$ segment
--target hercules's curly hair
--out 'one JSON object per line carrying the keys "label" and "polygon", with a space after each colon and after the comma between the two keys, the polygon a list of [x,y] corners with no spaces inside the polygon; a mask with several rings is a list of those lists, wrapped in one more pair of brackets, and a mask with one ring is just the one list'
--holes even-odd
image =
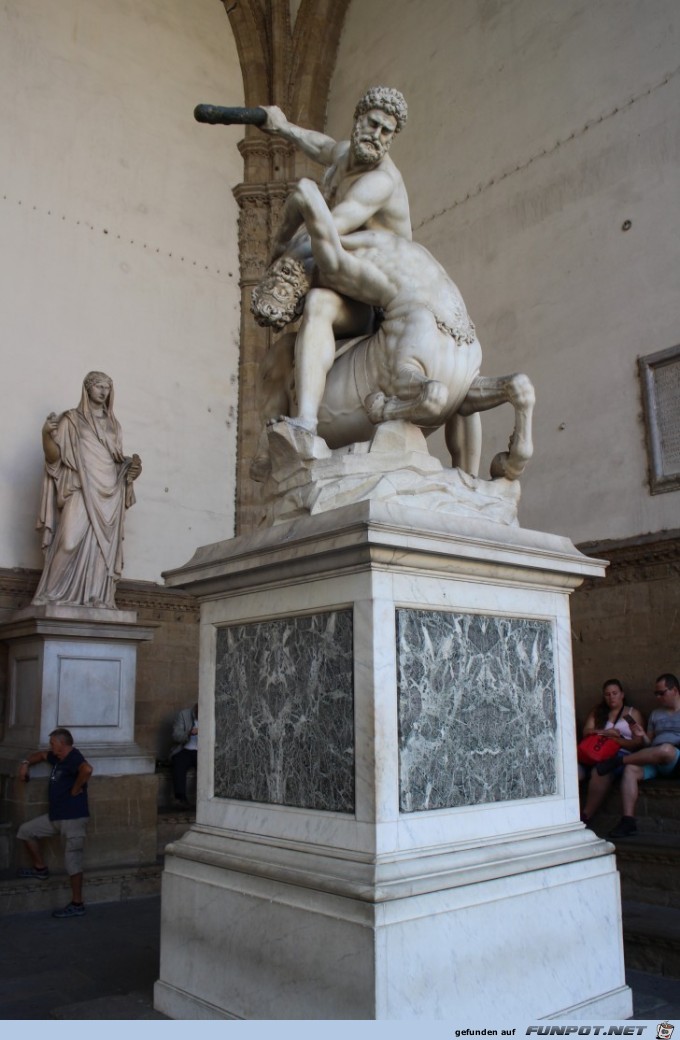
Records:
{"label": "hercules's curly hair", "polygon": [[407,104],[401,92],[393,88],[381,86],[369,88],[358,102],[354,114],[355,120],[361,115],[372,109],[379,109],[393,116],[398,121],[394,133],[399,133],[406,124],[408,113]]}

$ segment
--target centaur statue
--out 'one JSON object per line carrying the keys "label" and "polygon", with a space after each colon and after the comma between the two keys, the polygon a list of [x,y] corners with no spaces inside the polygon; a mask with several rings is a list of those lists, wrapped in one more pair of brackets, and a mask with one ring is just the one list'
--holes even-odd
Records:
{"label": "centaur statue", "polygon": [[[481,348],[460,292],[441,266],[423,246],[384,229],[365,229],[341,235],[325,200],[314,181],[302,178],[286,202],[286,219],[303,221],[305,229],[273,263],[253,293],[252,308],[258,322],[281,330],[302,313],[300,331],[282,335],[271,347],[262,370],[262,409],[264,422],[284,421],[322,437],[331,449],[371,439],[378,424],[397,419],[416,424],[426,436],[443,425],[453,464],[476,477],[481,453],[481,423],[479,413],[508,402],[515,408],[515,423],[507,451],[496,454],[491,465],[492,478],[518,479],[532,453],[531,422],[535,394],[530,380],[520,373],[502,377],[480,377]],[[339,295],[365,310],[366,334],[346,340],[305,335],[306,325],[319,330],[325,307]],[[254,479],[264,479],[267,468],[265,437],[251,470]],[[301,385],[305,391],[301,407]]]}

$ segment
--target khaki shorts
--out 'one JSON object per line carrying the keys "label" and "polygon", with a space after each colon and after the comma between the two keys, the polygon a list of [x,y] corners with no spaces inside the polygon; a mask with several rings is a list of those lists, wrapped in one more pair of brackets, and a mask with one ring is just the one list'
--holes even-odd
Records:
{"label": "khaki shorts", "polygon": [[36,840],[60,835],[65,838],[65,865],[66,871],[69,876],[82,873],[84,843],[88,821],[88,817],[62,820],[50,820],[47,813],[21,824],[16,835],[19,840]]}

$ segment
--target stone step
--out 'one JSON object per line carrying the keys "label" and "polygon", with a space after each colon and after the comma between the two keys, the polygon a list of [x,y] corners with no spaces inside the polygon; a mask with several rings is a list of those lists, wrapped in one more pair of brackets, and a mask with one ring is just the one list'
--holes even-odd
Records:
{"label": "stone step", "polygon": [[9,823],[0,823],[0,871],[8,869],[11,866],[14,843],[14,830]]}
{"label": "stone step", "polygon": [[641,902],[624,900],[622,904],[623,918],[623,931],[626,967],[650,973],[678,978],[680,987],[680,909],[666,906],[664,907]]}
{"label": "stone step", "polygon": [[623,900],[671,908],[680,911],[680,835],[668,834],[649,835],[639,834],[627,839],[620,839],[615,843],[617,864],[621,877],[622,895]]}
{"label": "stone step", "polygon": [[[625,900],[654,906],[680,908],[680,885],[677,880],[680,876],[680,784],[673,779],[641,783],[636,818],[638,830],[635,836],[615,840],[618,869],[621,875],[622,895]],[[621,802],[617,784],[610,793],[601,810],[595,817],[593,830],[601,837],[608,838],[609,833],[621,818]]]}
{"label": "stone step", "polygon": [[[680,836],[680,783],[676,780],[647,781],[640,785],[640,793],[636,809],[638,832],[645,835],[660,834],[674,834]],[[615,784],[594,820],[594,829],[599,836],[605,837],[621,818],[621,802],[618,784]]]}
{"label": "stone step", "polygon": [[90,1000],[58,1007],[53,1010],[50,1017],[56,1020],[85,1020],[89,1021],[104,1020],[108,1021],[119,1020],[131,1021],[138,1020],[168,1020],[168,1016],[154,1010],[152,1005],[146,994],[140,993],[130,993],[123,995],[117,995],[101,997]]}
{"label": "stone step", "polygon": [[[156,773],[158,781],[158,804],[159,812],[172,811],[173,803],[173,791],[172,774],[169,761],[158,760],[156,768]],[[195,769],[190,769],[187,775],[187,783],[186,790],[189,801],[195,804],[196,798],[196,792],[197,774]]]}
{"label": "stone step", "polygon": [[[162,857],[166,846],[181,837],[195,821],[195,807],[184,809],[160,807],[157,816],[155,851],[157,856]],[[14,868],[27,863],[23,849],[17,848],[16,835],[16,828],[8,823],[0,823],[0,880],[6,871],[8,877],[14,876]],[[47,862],[53,870],[63,863],[63,849],[59,838],[50,839],[50,841],[44,849],[45,854],[53,853]],[[85,871],[88,876],[90,872],[87,861],[87,845],[86,847]],[[105,867],[96,867],[98,872]]]}
{"label": "stone step", "polygon": [[165,809],[159,810],[157,821],[157,852],[159,857],[163,857],[166,846],[170,843],[179,839],[191,826],[195,821],[195,808],[185,810]]}
{"label": "stone step", "polygon": [[[84,898],[86,903],[101,903],[119,901],[156,895],[160,892],[162,864],[158,862],[149,865],[100,869],[85,873]],[[52,910],[67,904],[72,896],[68,877],[64,874],[53,874],[45,881],[18,878],[8,871],[1,871],[0,876],[0,915],[29,911]]]}
{"label": "stone step", "polygon": [[[156,863],[141,866],[119,865],[90,867],[85,857],[85,898],[87,902],[107,902],[154,894],[160,891],[160,877],[162,859],[166,845],[181,838],[195,821],[195,808],[183,810],[163,809],[158,811],[156,833]],[[63,872],[63,849],[59,839],[53,839],[54,853],[51,859],[51,874],[48,881],[16,878],[16,864],[26,865],[27,861],[24,851],[16,848],[16,829],[9,824],[0,824],[0,914],[27,911],[53,909],[70,901],[70,888],[68,879]]]}

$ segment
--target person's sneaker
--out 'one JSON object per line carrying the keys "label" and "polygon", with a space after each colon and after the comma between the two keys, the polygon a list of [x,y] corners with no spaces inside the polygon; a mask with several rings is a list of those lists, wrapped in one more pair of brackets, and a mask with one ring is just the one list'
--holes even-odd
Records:
{"label": "person's sneaker", "polygon": [[17,876],[21,878],[26,878],[42,880],[47,880],[49,877],[49,871],[47,867],[41,868],[25,867],[19,869],[17,872]]}
{"label": "person's sneaker", "polygon": [[608,838],[613,839],[618,839],[632,836],[637,833],[637,827],[635,818],[631,816],[623,816],[617,825],[608,833]]}
{"label": "person's sneaker", "polygon": [[52,912],[52,917],[57,918],[67,918],[85,915],[85,907],[83,903],[77,904],[72,902],[62,909]]}

